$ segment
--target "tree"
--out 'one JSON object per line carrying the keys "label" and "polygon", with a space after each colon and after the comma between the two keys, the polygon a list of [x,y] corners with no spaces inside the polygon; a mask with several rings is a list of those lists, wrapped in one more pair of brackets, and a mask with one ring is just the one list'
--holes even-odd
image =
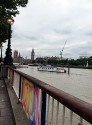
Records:
{"label": "tree", "polygon": [[92,65],[92,57],[91,55],[88,59],[88,63],[91,67]]}
{"label": "tree", "polygon": [[15,15],[19,14],[18,7],[26,7],[26,6],[28,2],[28,0],[0,0],[0,43],[6,42],[6,41],[8,38],[8,28],[9,28],[7,23],[7,19],[13,16],[17,16]]}

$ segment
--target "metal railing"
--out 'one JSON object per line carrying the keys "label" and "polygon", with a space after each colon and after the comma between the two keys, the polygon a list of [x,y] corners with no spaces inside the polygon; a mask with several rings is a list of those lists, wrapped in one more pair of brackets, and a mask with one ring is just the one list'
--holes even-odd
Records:
{"label": "metal railing", "polygon": [[90,104],[75,97],[67,93],[41,81],[28,75],[14,69],[8,68],[8,78],[14,89],[18,98],[18,100],[22,105],[25,112],[30,122],[30,125],[91,125],[92,123],[92,104]]}

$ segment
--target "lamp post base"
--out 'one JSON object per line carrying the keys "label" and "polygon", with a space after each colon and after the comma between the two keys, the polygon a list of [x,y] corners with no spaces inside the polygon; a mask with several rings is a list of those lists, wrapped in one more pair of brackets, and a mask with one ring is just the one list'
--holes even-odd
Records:
{"label": "lamp post base", "polygon": [[6,55],[4,59],[4,64],[7,65],[13,65],[13,62],[11,49],[8,43],[8,48],[6,50]]}
{"label": "lamp post base", "polygon": [[13,65],[12,53],[12,49],[10,47],[10,43],[8,41],[8,46],[6,50],[6,55],[4,59],[4,64],[7,65]]}
{"label": "lamp post base", "polygon": [[13,65],[13,61],[12,57],[9,58],[5,57],[4,60],[4,64],[7,65]]}

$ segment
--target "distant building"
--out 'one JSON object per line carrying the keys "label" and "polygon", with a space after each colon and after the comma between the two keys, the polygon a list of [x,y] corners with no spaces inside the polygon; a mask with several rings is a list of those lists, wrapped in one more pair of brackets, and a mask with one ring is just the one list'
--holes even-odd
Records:
{"label": "distant building", "polygon": [[34,61],[34,58],[35,54],[34,49],[32,49],[31,56],[31,61]]}
{"label": "distant building", "polygon": [[33,62],[34,60],[35,53],[33,48],[31,54],[31,58],[29,59],[27,59],[27,55],[25,59],[24,59],[18,51],[19,50],[15,50],[13,56],[14,54],[13,59],[13,63],[28,64],[29,64]]}
{"label": "distant building", "polygon": [[17,50],[14,51],[13,63],[18,63],[22,64],[24,59],[23,60],[23,56],[22,58],[19,52],[19,55]]}
{"label": "distant building", "polygon": [[14,58],[17,58],[18,56],[18,51],[16,49],[14,52]]}

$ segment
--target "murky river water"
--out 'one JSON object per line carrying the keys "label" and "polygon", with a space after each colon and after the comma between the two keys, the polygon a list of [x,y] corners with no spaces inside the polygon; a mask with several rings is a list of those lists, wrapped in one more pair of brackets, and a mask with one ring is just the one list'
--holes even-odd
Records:
{"label": "murky river water", "polygon": [[39,71],[38,72],[37,67],[30,66],[27,68],[23,68],[17,69],[23,72],[28,74],[29,75],[39,79],[42,81],[44,81],[46,83],[51,85],[64,91],[81,99],[87,102],[92,103],[92,68],[91,70],[89,69],[83,69],[71,68],[70,71],[70,75],[67,74],[69,73],[59,73],[51,72]]}

